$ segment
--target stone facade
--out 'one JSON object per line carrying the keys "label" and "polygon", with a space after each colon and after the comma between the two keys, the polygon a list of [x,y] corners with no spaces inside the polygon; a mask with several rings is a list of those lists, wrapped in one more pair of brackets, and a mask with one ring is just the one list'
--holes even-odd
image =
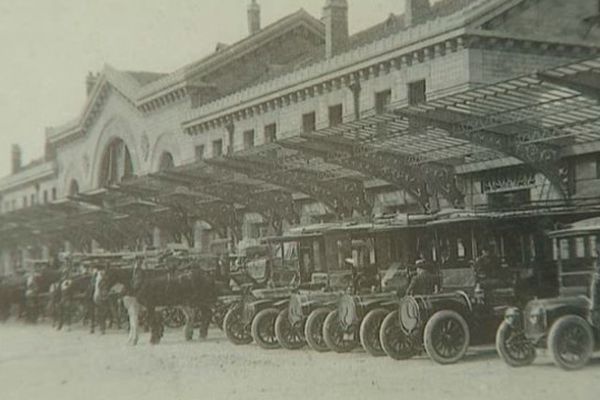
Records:
{"label": "stone facade", "polygon": [[[1,212],[8,213],[25,207],[65,199],[75,189],[83,194],[100,188],[104,155],[115,140],[121,140],[129,151],[133,174],[141,176],[157,171],[166,155],[177,166],[189,163],[200,156],[213,157],[231,147],[234,152],[248,147],[247,132],[254,131],[253,146],[266,143],[265,128],[274,123],[278,140],[297,135],[303,131],[303,114],[315,113],[315,129],[328,127],[330,106],[341,105],[344,122],[355,119],[354,96],[348,85],[358,78],[361,86],[359,104],[362,117],[375,113],[376,93],[391,90],[391,103],[395,106],[407,106],[409,83],[424,80],[427,99],[435,99],[485,84],[499,81],[597,54],[600,28],[593,27],[584,32],[582,20],[596,12],[597,2],[593,0],[560,1],[556,0],[523,1],[505,0],[445,0],[442,5],[431,6],[427,0],[409,1],[407,15],[387,21],[365,33],[347,36],[347,1],[327,0],[322,21],[300,11],[260,30],[258,4],[253,1],[248,11],[252,35],[231,46],[219,46],[214,54],[167,75],[120,71],[107,67],[88,82],[89,99],[84,112],[72,123],[48,130],[46,161],[20,170],[0,181]],[[460,171],[467,207],[474,208],[489,205],[491,193],[484,193],[482,183],[489,171],[511,174],[516,166],[505,160]],[[406,210],[413,210],[416,202],[406,192],[381,184],[372,184],[376,199],[374,213],[382,212],[394,204]],[[594,154],[577,157],[583,150],[574,149],[576,191],[583,194],[598,178],[598,157]],[[554,199],[557,193],[539,173],[522,190],[530,190],[530,200]],[[243,230],[246,239],[254,239],[264,222],[250,215]],[[197,222],[198,246],[208,247],[210,240],[207,223]],[[305,198],[303,222],[309,222],[311,213],[323,206]],[[15,256],[11,249],[2,249],[2,259],[6,267]],[[224,122],[229,118],[235,120],[232,137]],[[160,232],[155,232],[155,244],[164,245]],[[369,41],[365,39],[371,32],[381,32]],[[445,3],[451,11],[443,13]]]}

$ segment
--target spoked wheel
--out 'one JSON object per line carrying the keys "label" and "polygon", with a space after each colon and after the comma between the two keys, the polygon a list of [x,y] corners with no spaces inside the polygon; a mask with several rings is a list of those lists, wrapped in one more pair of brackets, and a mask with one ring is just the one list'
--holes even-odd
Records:
{"label": "spoked wheel", "polygon": [[284,348],[290,350],[296,350],[302,348],[306,343],[304,338],[303,325],[292,325],[289,320],[287,307],[279,313],[275,322],[275,334],[280,345]]}
{"label": "spoked wheel", "polygon": [[515,329],[508,323],[504,320],[498,329],[496,336],[496,349],[501,358],[511,367],[520,367],[527,366],[533,363],[536,357],[536,351],[533,345],[525,336],[523,331]]}
{"label": "spoked wheel", "polygon": [[178,307],[168,307],[162,310],[162,314],[165,325],[170,328],[180,328],[184,326],[186,320],[185,315],[182,310]]}
{"label": "spoked wheel", "polygon": [[279,313],[277,309],[273,308],[269,308],[259,312],[254,318],[252,322],[251,329],[252,337],[254,340],[261,348],[269,350],[280,348],[280,345],[275,334],[275,321]]}
{"label": "spoked wheel", "polygon": [[231,307],[224,317],[223,326],[226,336],[230,342],[236,345],[246,345],[252,343],[252,336],[242,320],[242,308],[239,304]]}
{"label": "spoked wheel", "polygon": [[323,330],[323,335],[325,342],[330,349],[338,353],[346,353],[351,351],[358,346],[358,342],[356,339],[356,335],[352,333],[349,334],[344,331],[339,320],[338,311],[334,310],[329,313],[324,321]]}
{"label": "spoked wheel", "polygon": [[556,321],[552,326],[548,338],[548,347],[555,364],[561,368],[567,370],[574,370],[579,369],[586,365],[593,352],[594,346],[594,338],[592,330],[588,323],[582,318],[578,316],[564,316]]}
{"label": "spoked wheel", "polygon": [[318,352],[326,352],[330,351],[323,337],[323,328],[324,322],[330,311],[328,308],[318,308],[309,314],[305,326],[304,334],[307,342],[310,348]]}
{"label": "spoked wheel", "polygon": [[377,357],[386,355],[381,345],[380,336],[379,334],[382,322],[388,314],[388,310],[381,308],[370,311],[367,315],[366,315],[360,326],[359,336],[362,347],[371,355]]}
{"label": "spoked wheel", "polygon": [[404,360],[412,358],[417,354],[417,350],[412,341],[404,332],[400,325],[399,316],[399,311],[393,311],[385,317],[381,325],[379,336],[382,349],[390,358],[397,360]]}
{"label": "spoked wheel", "polygon": [[461,360],[468,348],[470,340],[470,334],[468,326],[463,317],[455,311],[447,310],[436,312],[427,323],[424,332],[424,342],[425,348],[430,358],[434,361],[440,364],[451,364]]}

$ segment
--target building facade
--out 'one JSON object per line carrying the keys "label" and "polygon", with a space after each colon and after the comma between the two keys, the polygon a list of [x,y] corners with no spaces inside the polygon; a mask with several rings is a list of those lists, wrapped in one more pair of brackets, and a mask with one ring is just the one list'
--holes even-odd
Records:
{"label": "building facade", "polygon": [[[247,10],[249,35],[233,45],[218,44],[213,54],[168,74],[122,71],[109,66],[86,78],[88,97],[81,114],[65,125],[47,129],[45,158],[29,165],[21,166],[19,147],[12,148],[13,173],[0,181],[0,204],[3,215],[73,199],[80,201],[135,177],[141,177],[198,162],[259,149],[275,143],[372,118],[395,109],[411,107],[520,76],[597,56],[600,49],[600,5],[597,0],[443,0],[432,4],[427,0],[408,0],[404,15],[391,15],[385,21],[362,32],[349,35],[347,0],[326,0],[321,19],[301,10],[261,29],[260,6],[253,0]],[[476,151],[471,154],[459,153],[460,162],[448,162],[457,177],[456,185],[464,197],[459,205],[438,192],[424,195],[412,187],[381,179],[386,174],[369,176],[362,181],[371,201],[367,217],[389,213],[411,213],[434,212],[459,206],[468,210],[489,209],[523,203],[561,200],[560,188],[544,174],[509,154],[484,157]],[[600,189],[600,142],[566,145],[561,156],[569,165],[569,186],[574,196],[595,197]],[[47,257],[58,250],[79,250],[72,242],[51,246],[44,243],[4,243],[0,243],[4,273],[9,273],[27,258]],[[336,218],[330,203],[290,185],[300,216],[298,223],[308,223]],[[272,230],[263,215],[245,209],[239,241],[249,244]],[[210,243],[224,234],[217,234],[209,222],[195,220],[193,245],[210,250]],[[419,137],[396,150],[418,157],[432,151],[419,147]],[[150,241],[160,247],[171,240],[157,225]],[[440,160],[456,158],[453,154]]]}

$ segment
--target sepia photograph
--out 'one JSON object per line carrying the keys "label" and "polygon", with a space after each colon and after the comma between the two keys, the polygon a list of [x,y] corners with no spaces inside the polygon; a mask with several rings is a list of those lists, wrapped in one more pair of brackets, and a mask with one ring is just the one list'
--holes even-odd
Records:
{"label": "sepia photograph", "polygon": [[477,400],[584,400],[597,398],[600,375],[600,0],[0,0],[0,400],[189,400],[354,399]]}

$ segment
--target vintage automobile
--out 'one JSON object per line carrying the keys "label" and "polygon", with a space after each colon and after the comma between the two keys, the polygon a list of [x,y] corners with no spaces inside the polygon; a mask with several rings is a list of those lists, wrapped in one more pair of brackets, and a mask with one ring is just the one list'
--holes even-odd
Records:
{"label": "vintage automobile", "polygon": [[[363,251],[358,254],[352,270],[357,278],[352,287],[352,292],[340,297],[335,307],[325,317],[322,330],[323,340],[329,349],[338,353],[348,352],[360,345],[370,354],[374,356],[380,356],[384,355],[379,338],[380,325],[387,314],[396,308],[399,300],[398,293],[404,293],[409,283],[412,270],[410,264],[396,261],[386,265],[387,269],[381,270],[371,263],[369,251]],[[414,259],[416,255],[416,243],[423,235],[420,224],[413,224],[405,223],[401,224],[374,226],[370,232],[372,236],[363,238],[364,249],[376,248],[380,251],[375,253],[382,255],[391,251],[391,247],[404,249],[404,259]]]}
{"label": "vintage automobile", "polygon": [[[286,349],[297,349],[303,347],[306,343],[313,349],[319,352],[330,351],[333,347],[325,342],[323,326],[329,314],[336,309],[340,300],[349,294],[362,295],[365,302],[367,296],[373,293],[378,293],[370,303],[373,307],[379,302],[381,289],[384,285],[390,291],[396,290],[399,282],[405,282],[405,270],[400,263],[391,261],[389,256],[408,229],[406,223],[344,223],[332,226],[321,232],[324,239],[318,249],[323,250],[322,259],[331,260],[323,272],[313,274],[311,279],[327,283],[325,290],[311,291],[303,291],[292,296],[288,309],[281,311],[276,321],[275,330],[280,343]],[[388,270],[379,270],[375,261],[378,255],[389,264]],[[376,324],[381,321],[381,308],[378,312],[369,317],[368,321]],[[337,346],[338,351],[345,351],[341,346]],[[358,340],[358,330],[354,336]],[[388,299],[388,295],[382,297]]]}
{"label": "vintage automobile", "polygon": [[365,349],[372,355],[379,355],[380,347],[378,341],[372,339],[371,331],[379,332],[379,324],[390,310],[397,306],[399,300],[396,292],[372,293],[360,295],[344,295],[338,302],[335,309],[330,312],[325,319],[323,326],[323,335],[325,342],[330,349],[338,353],[343,353],[351,351],[362,343]]}
{"label": "vintage automobile", "polygon": [[223,328],[228,339],[233,343],[238,345],[249,344],[254,340],[259,346],[265,349],[275,349],[281,347],[275,334],[275,321],[281,310],[287,309],[291,294],[304,287],[310,288],[310,283],[304,283],[296,266],[292,265],[284,259],[278,260],[274,257],[261,257],[247,263],[240,271],[231,274],[232,280],[240,280],[236,283],[241,289],[239,300],[233,302],[226,313],[223,320]]}
{"label": "vintage automobile", "polygon": [[511,278],[497,283],[492,287],[483,288],[477,283],[474,270],[468,267],[442,270],[442,292],[435,294],[427,295],[405,296],[399,303],[398,310],[390,313],[383,322],[379,333],[382,347],[388,356],[398,360],[408,359],[425,351],[432,360],[441,364],[452,364],[463,358],[470,345],[493,343],[495,332],[502,319],[502,315],[509,306],[518,304],[519,298],[515,292],[515,281]]}
{"label": "vintage automobile", "polygon": [[312,349],[318,352],[330,351],[323,339],[322,331],[324,321],[329,312],[334,309],[340,297],[344,295],[344,289],[351,285],[351,274],[343,271],[329,274],[313,274],[313,278],[317,283],[326,280],[327,286],[321,290],[303,290],[291,296],[288,307],[280,312],[275,323],[275,330],[278,340],[282,347],[291,350],[302,348],[306,343]]}
{"label": "vintage automobile", "polygon": [[547,348],[555,364],[565,370],[576,370],[585,366],[600,342],[600,283],[599,254],[600,218],[592,218],[575,223],[550,233],[554,246],[554,255],[558,263],[559,297],[532,300],[523,309],[511,308],[506,311],[504,320],[498,329],[496,337],[496,348],[501,358],[510,366],[520,367],[532,364],[536,357],[536,348]]}

